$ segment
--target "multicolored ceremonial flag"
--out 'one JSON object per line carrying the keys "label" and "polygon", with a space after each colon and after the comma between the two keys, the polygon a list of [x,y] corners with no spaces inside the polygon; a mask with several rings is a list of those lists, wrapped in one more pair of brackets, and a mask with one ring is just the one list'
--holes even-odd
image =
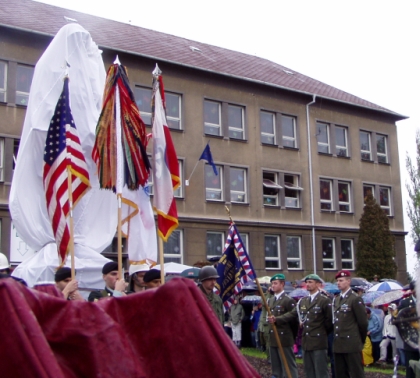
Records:
{"label": "multicolored ceremonial flag", "polygon": [[63,90],[56,106],[47,134],[44,152],[43,181],[44,185],[48,214],[51,221],[54,236],[57,244],[60,263],[64,263],[69,249],[70,234],[66,219],[70,213],[71,207],[69,200],[68,175],[68,166],[71,174],[73,207],[83,195],[90,187],[89,175],[88,170],[75,124],[72,116],[70,107],[68,77],[64,79]]}
{"label": "multicolored ceremonial flag", "polygon": [[248,282],[252,282],[257,277],[248,254],[235,224],[232,222],[230,226],[228,235],[226,240],[224,252],[217,266],[217,270],[219,277],[217,280],[216,287],[222,300],[226,310],[233,304],[234,296],[238,294],[242,291],[242,287]]}
{"label": "multicolored ceremonial flag", "polygon": [[152,116],[153,160],[154,165],[153,174],[154,191],[153,206],[158,216],[158,235],[166,242],[174,229],[178,227],[178,218],[174,191],[180,186],[179,167],[177,157],[166,118],[164,88],[161,73],[157,65],[153,73]]}
{"label": "multicolored ceremonial flag", "polygon": [[208,162],[212,167],[215,175],[217,176],[218,174],[218,172],[215,164],[214,163],[209,143],[208,142],[199,159],[200,160],[204,160]]}
{"label": "multicolored ceremonial flag", "polygon": [[99,118],[96,130],[96,138],[92,153],[92,157],[98,168],[99,182],[101,188],[113,190],[114,193],[121,194],[123,186],[127,185],[129,190],[137,190],[141,186],[146,186],[151,166],[146,151],[147,138],[144,123],[141,118],[133,93],[130,87],[127,74],[125,68],[117,61],[110,67],[107,73],[106,83],[104,93],[102,111]]}

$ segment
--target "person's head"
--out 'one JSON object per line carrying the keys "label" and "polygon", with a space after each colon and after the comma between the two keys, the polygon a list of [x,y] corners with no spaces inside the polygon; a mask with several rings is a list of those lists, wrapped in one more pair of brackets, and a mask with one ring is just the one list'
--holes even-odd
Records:
{"label": "person's head", "polygon": [[62,267],[57,270],[54,277],[55,283],[57,288],[61,291],[63,291],[67,285],[72,279],[71,278],[71,269],[68,267]]}
{"label": "person's head", "polygon": [[370,319],[371,315],[371,310],[368,308],[366,308],[366,310],[367,318]]}
{"label": "person's head", "polygon": [[216,270],[213,266],[204,266],[200,271],[199,275],[199,279],[204,290],[208,293],[212,292],[215,286],[217,278],[219,278],[219,276]]}
{"label": "person's head", "polygon": [[10,274],[10,265],[6,256],[2,253],[0,253],[0,273],[5,274]]}
{"label": "person's head", "polygon": [[[150,270],[150,269],[149,265],[145,264],[131,264],[129,268],[129,276],[131,277],[131,281],[134,285],[135,286],[139,288],[145,288],[144,277],[146,273],[146,272]],[[130,287],[131,290],[134,291],[134,287]]]}
{"label": "person's head", "polygon": [[318,275],[314,274],[309,274],[309,275],[305,277],[306,289],[310,292],[308,293],[312,294],[319,290],[319,286],[318,283],[321,284],[322,282],[321,278]]}
{"label": "person's head", "polygon": [[239,297],[234,297],[234,303],[235,305],[239,303],[238,298]]}
{"label": "person's head", "polygon": [[274,293],[277,294],[281,293],[284,290],[285,282],[286,279],[284,274],[277,274],[270,278],[271,286],[271,287]]}
{"label": "person's head", "polygon": [[379,280],[378,275],[374,275],[373,280],[376,282],[380,281]]}
{"label": "person's head", "polygon": [[351,283],[351,275],[349,271],[345,270],[342,270],[338,272],[335,277],[337,282],[338,289],[343,293],[347,291],[350,287]]}
{"label": "person's head", "polygon": [[119,279],[118,274],[118,263],[113,261],[112,261],[105,264],[102,269],[103,279],[105,281],[106,287],[107,287],[113,290],[115,289],[115,285],[118,279]]}
{"label": "person's head", "polygon": [[161,273],[159,270],[155,269],[151,269],[145,273],[144,276],[143,280],[146,287],[146,289],[155,288],[161,286]]}
{"label": "person's head", "polygon": [[397,310],[397,305],[395,303],[391,303],[388,307],[388,312],[392,314],[393,313]]}

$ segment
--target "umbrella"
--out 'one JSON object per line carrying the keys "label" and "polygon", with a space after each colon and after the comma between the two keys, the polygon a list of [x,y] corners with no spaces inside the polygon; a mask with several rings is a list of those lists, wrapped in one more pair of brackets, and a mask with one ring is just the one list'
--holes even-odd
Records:
{"label": "umbrella", "polygon": [[376,291],[380,291],[387,292],[393,290],[398,290],[402,289],[402,286],[394,282],[390,281],[385,281],[387,282],[383,282],[376,284],[368,289],[369,292]]}
{"label": "umbrella", "polygon": [[402,286],[403,286],[400,282],[394,279],[382,278],[384,279],[380,279],[379,282],[394,282]]}
{"label": "umbrella", "polygon": [[362,277],[354,277],[352,278],[351,279],[351,286],[359,286],[368,287],[372,286],[371,283],[364,278]]}
{"label": "umbrella", "polygon": [[293,298],[299,298],[304,297],[309,295],[309,292],[307,290],[299,288],[297,288],[289,293],[288,295]]}
{"label": "umbrella", "polygon": [[338,288],[337,284],[332,283],[328,282],[324,284],[324,290],[328,292],[329,293],[336,294],[334,293],[338,293],[341,291]]}
{"label": "umbrella", "polygon": [[377,306],[387,304],[400,299],[402,298],[404,294],[404,290],[392,290],[394,291],[390,291],[383,294],[372,302],[372,306]]}
{"label": "umbrella", "polygon": [[261,302],[261,296],[255,295],[248,295],[244,297],[243,296],[242,302]]}
{"label": "umbrella", "polygon": [[247,282],[242,288],[242,291],[257,291],[258,289],[257,285],[255,283],[251,282]]}
{"label": "umbrella", "polygon": [[372,292],[368,292],[362,296],[362,298],[365,304],[372,304],[374,300],[383,295],[385,293],[382,291],[376,291]]}
{"label": "umbrella", "polygon": [[270,284],[271,277],[269,276],[263,276],[265,277],[258,278],[259,283],[262,284]]}

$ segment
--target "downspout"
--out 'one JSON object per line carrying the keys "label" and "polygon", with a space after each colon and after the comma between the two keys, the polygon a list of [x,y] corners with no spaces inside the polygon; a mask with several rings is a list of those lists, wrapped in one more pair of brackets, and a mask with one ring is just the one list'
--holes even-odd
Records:
{"label": "downspout", "polygon": [[306,105],[306,112],[307,130],[308,152],[309,177],[310,191],[310,202],[311,218],[312,240],[313,267],[314,275],[317,271],[316,260],[316,253],[315,232],[314,209],[313,181],[312,166],[311,140],[310,124],[309,113],[309,107],[316,102],[316,95],[314,94],[311,102]]}

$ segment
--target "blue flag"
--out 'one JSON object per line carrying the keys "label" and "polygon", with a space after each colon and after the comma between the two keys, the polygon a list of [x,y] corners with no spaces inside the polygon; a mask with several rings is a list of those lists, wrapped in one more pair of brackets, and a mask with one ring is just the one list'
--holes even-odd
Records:
{"label": "blue flag", "polygon": [[233,298],[242,291],[242,288],[246,283],[251,282],[256,279],[256,275],[250,259],[241,239],[235,224],[233,222],[229,229],[229,233],[225,245],[225,249],[218,263],[217,270],[219,277],[217,280],[216,287],[223,302],[226,310],[233,304]]}
{"label": "blue flag", "polygon": [[210,149],[209,143],[208,143],[202,153],[199,159],[200,160],[205,160],[211,165],[216,176],[218,175],[218,172],[216,166],[213,161],[212,155]]}

